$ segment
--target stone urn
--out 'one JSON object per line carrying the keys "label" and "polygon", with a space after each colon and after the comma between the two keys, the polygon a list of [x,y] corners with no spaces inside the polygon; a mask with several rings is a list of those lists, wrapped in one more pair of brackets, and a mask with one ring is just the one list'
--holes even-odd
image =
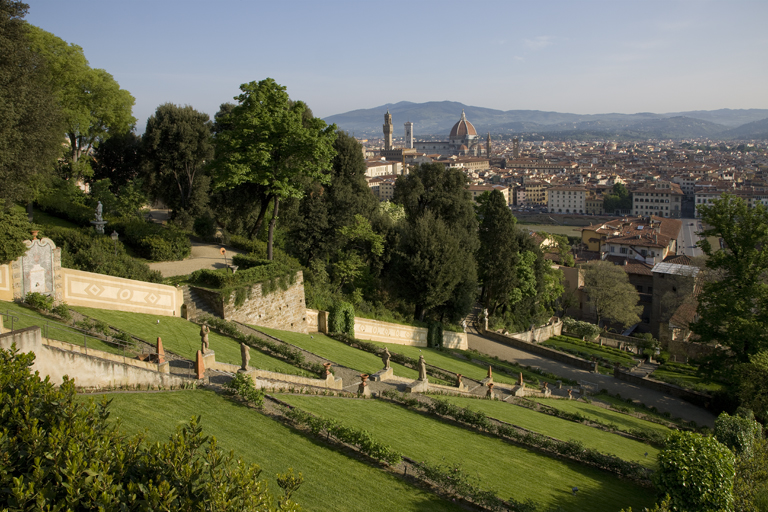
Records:
{"label": "stone urn", "polygon": [[332,365],[332,363],[328,362],[326,363],[324,363],[323,366],[325,370],[325,375],[327,376],[331,374],[330,369]]}
{"label": "stone urn", "polygon": [[366,383],[369,377],[369,374],[360,374],[361,380],[362,383]]}

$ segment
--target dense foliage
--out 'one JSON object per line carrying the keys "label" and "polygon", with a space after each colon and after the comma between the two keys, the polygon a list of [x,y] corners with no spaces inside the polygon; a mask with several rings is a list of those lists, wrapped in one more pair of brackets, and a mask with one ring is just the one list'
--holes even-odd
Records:
{"label": "dense foliage", "polygon": [[117,425],[109,420],[108,401],[98,405],[77,400],[73,381],[67,380],[58,388],[30,371],[35,355],[0,350],[0,499],[8,511],[45,510],[101,510],[106,512],[156,510],[200,511],[213,510],[239,512],[246,511],[299,510],[299,506],[287,499],[281,500],[277,508],[257,465],[244,463],[219,449],[214,438],[204,436],[197,417],[178,429],[166,443],[148,443],[140,436],[128,437],[121,433]]}
{"label": "dense foliage", "polygon": [[28,221],[27,217],[22,212],[15,210],[5,210],[0,203],[0,264],[4,264],[16,259],[24,254],[27,249],[22,241],[31,239],[31,231],[33,227]]}
{"label": "dense foliage", "polygon": [[660,493],[670,495],[672,505],[677,510],[709,512],[725,512],[733,510],[734,456],[730,450],[715,439],[690,432],[673,431],[667,438],[665,449],[658,455],[658,469],[653,477]]}
{"label": "dense foliage", "polygon": [[604,321],[610,321],[625,327],[640,322],[640,315],[643,307],[638,305],[639,298],[637,290],[631,285],[627,274],[622,267],[605,260],[589,261],[583,268],[584,272],[584,288],[597,319],[598,326],[602,326]]}
{"label": "dense foliage", "polygon": [[31,50],[29,42],[30,27],[23,19],[29,9],[27,4],[13,0],[0,0],[0,107],[0,200],[6,208],[16,201],[28,201],[33,199],[41,184],[50,173],[61,150],[63,127],[61,112],[50,85],[51,71],[42,55]]}

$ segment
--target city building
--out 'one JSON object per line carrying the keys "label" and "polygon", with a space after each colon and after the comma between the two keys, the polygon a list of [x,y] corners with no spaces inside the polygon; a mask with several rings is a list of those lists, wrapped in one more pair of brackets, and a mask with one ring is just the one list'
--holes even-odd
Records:
{"label": "city building", "polygon": [[548,190],[548,211],[551,213],[577,213],[581,214],[585,213],[586,208],[585,204],[587,191],[584,188],[574,187],[554,186]]}

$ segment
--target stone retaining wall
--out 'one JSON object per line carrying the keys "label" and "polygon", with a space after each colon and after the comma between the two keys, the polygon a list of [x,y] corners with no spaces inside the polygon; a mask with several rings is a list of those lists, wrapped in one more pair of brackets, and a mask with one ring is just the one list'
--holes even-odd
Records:
{"label": "stone retaining wall", "polygon": [[62,384],[64,375],[72,376],[77,387],[93,389],[137,387],[135,386],[163,388],[182,387],[196,381],[168,373],[168,362],[161,365],[126,358],[114,354],[48,339],[42,337],[41,329],[37,326],[18,330],[0,335],[0,347],[9,350],[14,343],[20,352],[34,352],[35,360],[32,369],[49,378],[56,385]]}
{"label": "stone retaining wall", "polygon": [[538,343],[545,341],[554,336],[561,335],[563,324],[561,319],[555,317],[554,321],[548,324],[529,331],[518,333],[509,334],[507,335],[515,338],[519,340],[531,343]]}
{"label": "stone retaining wall", "polygon": [[[252,368],[248,370],[248,374],[253,380],[257,388],[266,387],[270,389],[280,388],[271,382],[269,386],[264,386],[265,380],[270,381],[276,381],[303,386],[321,387],[330,389],[341,390],[343,387],[341,378],[336,379],[332,374],[325,379],[316,379]],[[214,357],[212,362],[206,361],[206,368],[231,373],[237,373],[242,368],[238,365],[216,362]]]}
{"label": "stone retaining wall", "polygon": [[[355,339],[402,345],[421,347],[427,347],[428,328],[424,328],[386,322],[359,317],[355,317]],[[445,348],[464,350],[468,350],[468,340],[465,332],[443,331],[443,344]],[[326,324],[327,312],[307,309],[306,316],[310,331],[328,333]]]}

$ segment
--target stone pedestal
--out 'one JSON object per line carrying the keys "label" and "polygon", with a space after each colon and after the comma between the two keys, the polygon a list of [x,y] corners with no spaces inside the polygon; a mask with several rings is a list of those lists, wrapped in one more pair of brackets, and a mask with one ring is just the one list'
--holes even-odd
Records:
{"label": "stone pedestal", "polygon": [[385,381],[389,379],[394,376],[393,368],[391,367],[389,368],[383,369],[370,376],[370,380],[375,381]]}
{"label": "stone pedestal", "polygon": [[214,350],[209,349],[202,352],[203,360],[206,368],[214,368],[216,363],[215,354]]}
{"label": "stone pedestal", "polygon": [[103,235],[105,232],[104,227],[107,223],[107,221],[97,221],[93,220],[95,221],[90,221],[94,226],[97,232],[98,233]]}
{"label": "stone pedestal", "polygon": [[429,385],[428,378],[424,380],[419,380],[415,381],[411,384],[406,387],[406,391],[410,393],[414,393],[425,392],[429,391]]}
{"label": "stone pedestal", "polygon": [[158,366],[158,371],[161,373],[170,374],[170,364],[169,362],[165,362],[163,363],[159,363]]}

